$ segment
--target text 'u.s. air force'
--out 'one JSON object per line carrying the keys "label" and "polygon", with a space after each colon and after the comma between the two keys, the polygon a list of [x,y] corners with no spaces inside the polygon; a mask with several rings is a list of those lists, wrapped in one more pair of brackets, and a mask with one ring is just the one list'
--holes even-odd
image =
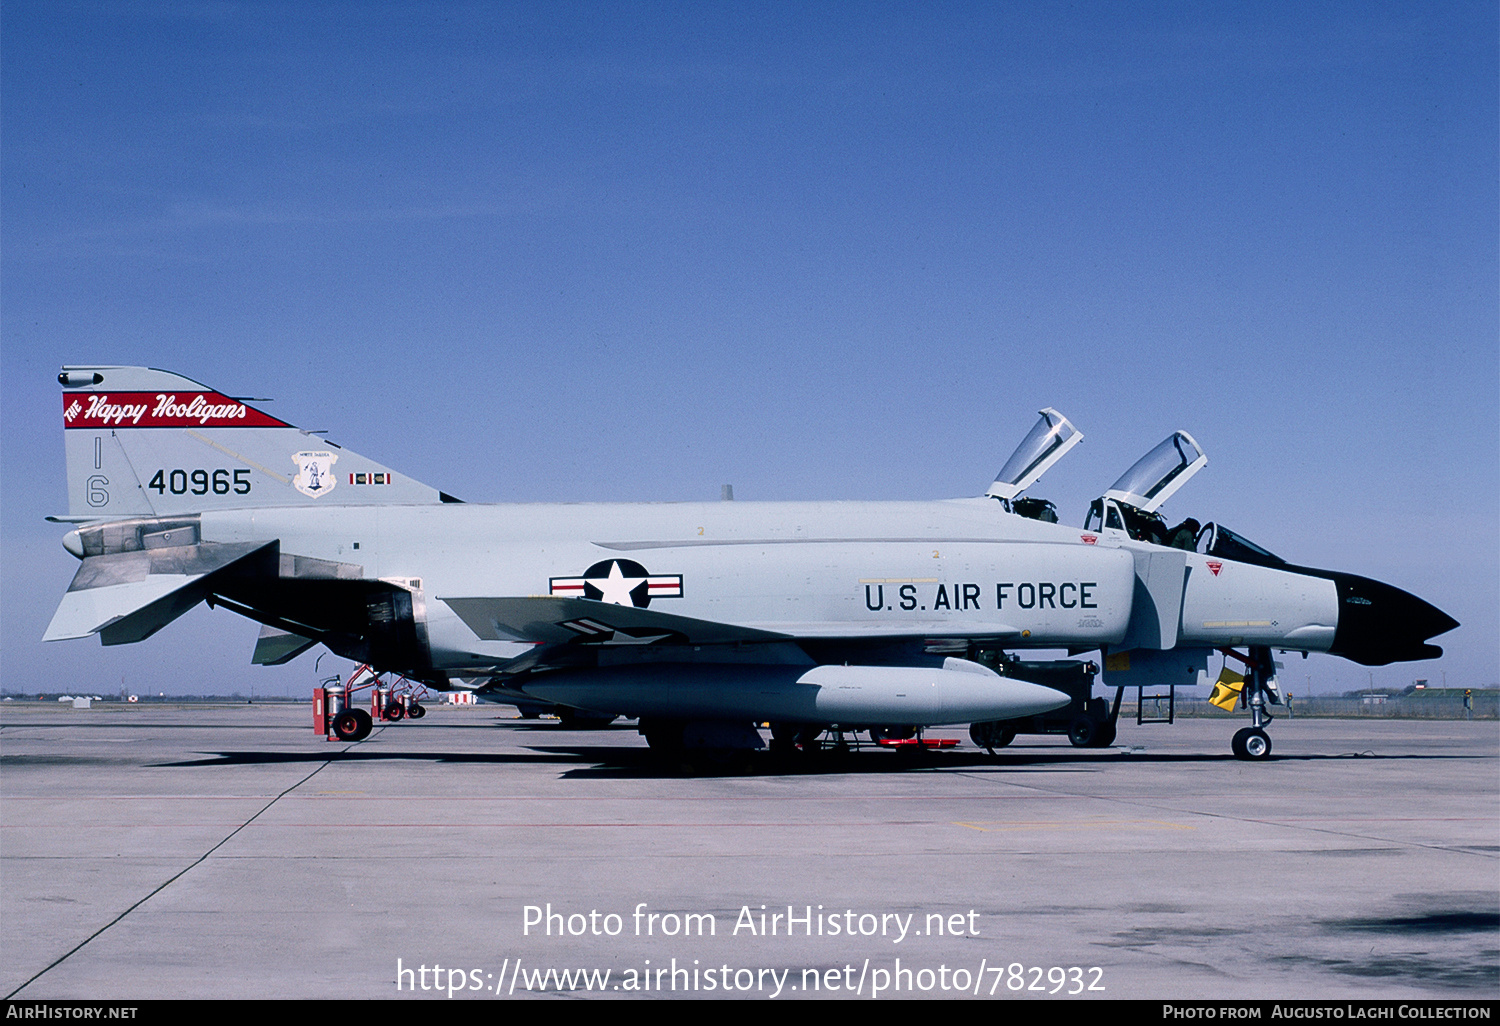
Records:
{"label": "text 'u.s. air force'", "polygon": [[1095,593],[1099,583],[1075,581],[996,582],[991,589],[976,583],[901,582],[893,580],[863,580],[865,607],[871,611],[941,611],[1039,609],[1097,609]]}

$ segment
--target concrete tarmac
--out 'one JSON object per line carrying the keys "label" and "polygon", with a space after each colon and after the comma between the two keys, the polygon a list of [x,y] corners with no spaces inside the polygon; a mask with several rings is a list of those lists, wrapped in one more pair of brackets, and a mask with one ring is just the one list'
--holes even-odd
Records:
{"label": "concrete tarmac", "polygon": [[630,725],[583,733],[514,718],[509,706],[435,707],[427,718],[379,728],[361,744],[329,743],[313,733],[307,706],[61,706],[6,701],[0,708],[0,993],[20,999],[523,997],[527,995],[869,999],[873,997],[1494,999],[1500,996],[1500,730],[1495,722],[1278,719],[1271,760],[1249,765],[1228,754],[1234,721],[1185,719],[1172,726],[1122,722],[1116,749],[1074,750],[1061,738],[1022,738],[993,758],[965,740],[959,749],[913,760],[878,750],[784,764],[764,756],[721,767],[659,764]]}

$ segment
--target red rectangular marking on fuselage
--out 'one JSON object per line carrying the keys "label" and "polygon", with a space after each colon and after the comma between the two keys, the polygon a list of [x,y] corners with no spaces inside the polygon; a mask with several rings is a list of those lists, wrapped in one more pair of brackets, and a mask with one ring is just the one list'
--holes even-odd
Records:
{"label": "red rectangular marking on fuselage", "polygon": [[648,577],[648,594],[654,597],[682,597],[682,575],[667,575]]}

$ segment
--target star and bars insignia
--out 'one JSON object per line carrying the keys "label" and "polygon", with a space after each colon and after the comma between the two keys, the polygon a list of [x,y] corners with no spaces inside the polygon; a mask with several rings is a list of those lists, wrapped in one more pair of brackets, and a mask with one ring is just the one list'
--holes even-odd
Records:
{"label": "star and bars insignia", "polygon": [[550,594],[557,597],[590,599],[612,604],[647,608],[652,599],[683,597],[683,575],[651,575],[640,563],[625,559],[611,559],[592,564],[580,577],[550,577]]}

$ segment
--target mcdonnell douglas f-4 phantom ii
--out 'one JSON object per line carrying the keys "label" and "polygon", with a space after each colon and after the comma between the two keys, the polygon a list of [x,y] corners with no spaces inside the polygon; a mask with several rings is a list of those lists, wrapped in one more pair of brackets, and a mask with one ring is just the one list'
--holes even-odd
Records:
{"label": "mcdonnell douglas f-4 phantom ii", "polygon": [[[1156,509],[1207,461],[1190,435],[1175,432],[1095,501],[1082,530],[1057,523],[1050,503],[1020,495],[1083,437],[1065,417],[1048,408],[983,497],[926,502],[824,502],[471,505],[188,379],[159,369],[67,366],[61,374],[69,498],[65,547],[82,562],[45,635],[47,641],[98,635],[106,646],[142,641],[203,600],[261,623],[254,662],[274,665],[321,644],[336,654],[446,690],[465,686],[491,698],[636,717],[651,747],[761,747],[756,724],[770,722],[774,748],[810,744],[825,730],[895,733],[938,724],[972,724],[976,737],[1068,704],[1071,696],[1017,676],[1004,650],[1102,651],[1106,685],[1195,684],[1215,650],[1236,657],[1246,670],[1240,700],[1253,722],[1234,736],[1234,753],[1254,760],[1270,753],[1267,705],[1278,702],[1272,650],[1332,653],[1370,666],[1441,655],[1427,640],[1458,625],[1442,611],[1395,587],[1352,575],[1292,565],[1217,524],[1169,538]],[[1099,736],[1113,736],[1114,718],[1093,725]]]}

